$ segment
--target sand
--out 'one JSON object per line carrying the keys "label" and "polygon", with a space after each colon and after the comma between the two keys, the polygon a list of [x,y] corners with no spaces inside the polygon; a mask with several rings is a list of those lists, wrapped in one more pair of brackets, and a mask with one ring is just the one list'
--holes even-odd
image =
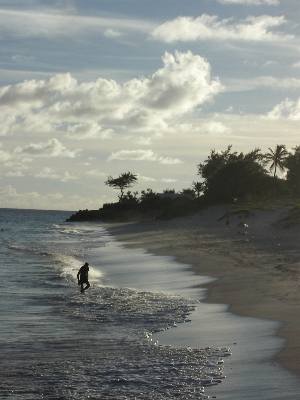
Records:
{"label": "sand", "polygon": [[[179,261],[189,265],[194,273],[218,278],[212,283],[208,284],[208,292],[207,301],[213,303],[229,304],[231,312],[244,316],[275,320],[281,323],[277,334],[285,340],[285,346],[276,357],[276,361],[300,378],[300,292],[299,288],[300,276],[300,226],[285,228],[278,222],[287,215],[287,208],[264,211],[255,211],[246,217],[239,215],[221,219],[230,210],[225,207],[212,207],[207,210],[193,216],[164,221],[111,224],[107,225],[110,231],[129,246],[143,248],[154,254],[173,256]],[[242,223],[246,223],[249,227],[243,228]]]}

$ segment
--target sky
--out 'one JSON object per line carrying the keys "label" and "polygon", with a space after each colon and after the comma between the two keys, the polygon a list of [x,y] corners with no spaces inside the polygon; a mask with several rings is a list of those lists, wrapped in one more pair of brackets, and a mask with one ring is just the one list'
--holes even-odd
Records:
{"label": "sky", "polygon": [[206,159],[211,149],[222,150],[232,143],[234,150],[245,151],[258,147],[264,152],[278,144],[286,144],[290,150],[300,143],[300,0],[121,0],[0,0],[0,207],[73,210],[80,209],[98,209],[103,203],[117,200],[117,192],[104,184],[108,176],[116,177],[127,170],[138,175],[138,183],[131,189],[140,191],[149,187],[158,192],[168,189],[182,190],[198,180],[197,165]]}

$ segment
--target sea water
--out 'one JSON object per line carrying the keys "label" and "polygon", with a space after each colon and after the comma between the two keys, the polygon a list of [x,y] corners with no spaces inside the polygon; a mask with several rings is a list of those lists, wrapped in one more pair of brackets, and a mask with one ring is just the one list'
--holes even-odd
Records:
{"label": "sea water", "polygon": [[[100,224],[72,224],[64,222],[70,214],[65,212],[0,209],[0,252],[1,257],[0,280],[1,284],[0,335],[0,399],[11,398],[15,400],[64,399],[207,399],[206,388],[221,384],[224,378],[223,365],[230,353],[230,349],[226,347],[178,346],[162,345],[152,335],[190,323],[189,315],[197,307],[198,299],[188,290],[195,282],[195,278],[170,259],[160,258],[141,252],[137,256],[117,242]],[[86,261],[90,263],[89,275],[91,288],[82,295],[75,279],[78,269]]]}

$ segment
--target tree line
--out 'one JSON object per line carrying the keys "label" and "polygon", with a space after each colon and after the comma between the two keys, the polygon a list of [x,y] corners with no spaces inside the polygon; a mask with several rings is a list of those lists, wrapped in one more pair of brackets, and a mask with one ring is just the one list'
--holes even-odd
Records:
{"label": "tree line", "polygon": [[190,187],[177,192],[173,189],[167,189],[160,193],[156,192],[149,188],[140,192],[128,190],[138,182],[138,176],[132,172],[125,172],[116,177],[109,176],[106,181],[106,185],[118,190],[118,202],[106,203],[98,210],[81,210],[70,217],[68,221],[93,220],[126,220],[136,218],[170,218],[194,213],[207,206],[220,203],[233,203],[247,201],[266,200],[271,202],[279,199],[283,199],[300,198],[300,145],[288,152],[285,145],[280,144],[264,153],[260,149],[256,148],[246,153],[234,151],[231,145],[222,151],[211,150],[207,158],[196,166],[199,180],[193,182]]}
{"label": "tree line", "polygon": [[[229,202],[235,199],[242,199],[272,196],[300,195],[300,146],[296,146],[292,151],[288,151],[285,145],[281,144],[273,148],[269,148],[267,153],[262,153],[260,149],[256,148],[246,153],[233,151],[231,144],[223,151],[212,150],[206,159],[201,163],[197,167],[200,180],[192,183],[191,187],[187,188],[176,194],[174,190],[165,190],[162,194],[156,193],[150,188],[140,193],[125,190],[132,187],[138,180],[137,175],[131,172],[124,173],[116,178],[108,177],[105,184],[119,191],[119,203],[142,203],[157,200],[168,196],[173,199],[180,196],[192,199],[204,199],[208,202]],[[278,173],[282,174],[278,178]]]}

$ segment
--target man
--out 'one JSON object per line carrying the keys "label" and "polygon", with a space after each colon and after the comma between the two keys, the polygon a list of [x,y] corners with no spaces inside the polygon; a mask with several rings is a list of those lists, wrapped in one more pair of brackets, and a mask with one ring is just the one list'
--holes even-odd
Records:
{"label": "man", "polygon": [[[81,285],[81,293],[82,293],[90,287],[90,282],[89,284],[88,278],[89,264],[87,263],[85,263],[79,270],[77,274],[78,284],[79,285]],[[83,287],[85,283],[86,285],[87,286]]]}

